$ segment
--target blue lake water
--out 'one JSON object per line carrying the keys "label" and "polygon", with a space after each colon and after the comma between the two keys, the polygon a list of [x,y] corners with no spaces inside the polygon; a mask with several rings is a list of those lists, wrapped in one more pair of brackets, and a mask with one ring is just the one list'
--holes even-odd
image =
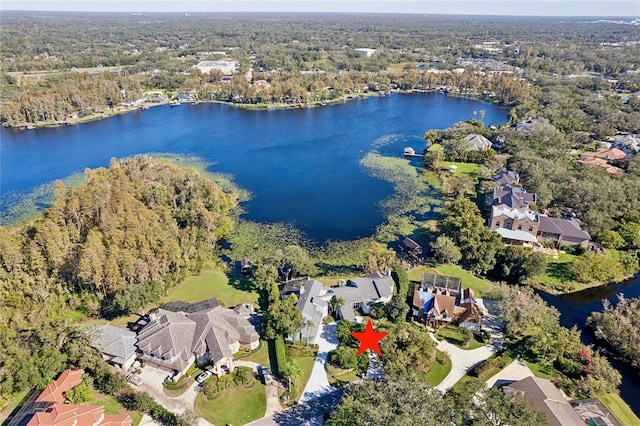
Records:
{"label": "blue lake water", "polygon": [[294,224],[314,240],[320,242],[330,239],[352,239],[371,235],[384,218],[378,203],[393,194],[390,183],[372,177],[360,162],[372,149],[384,155],[401,156],[405,146],[412,146],[420,153],[424,148],[423,133],[430,128],[446,128],[457,122],[471,118],[474,111],[485,110],[485,124],[506,122],[506,110],[489,103],[434,94],[393,94],[387,97],[373,97],[319,108],[259,111],[252,111],[221,104],[203,103],[196,106],[185,104],[179,107],[162,106],[76,126],[18,132],[1,129],[0,194],[23,191],[85,169],[108,165],[111,157],[119,158],[141,153],[158,152],[197,156],[212,164],[211,171],[233,174],[235,182],[252,193],[252,199],[244,205],[246,218],[263,222],[285,222]]}
{"label": "blue lake water", "polygon": [[[419,153],[424,148],[423,133],[430,128],[446,128],[457,122],[471,118],[474,111],[486,110],[485,124],[506,122],[506,110],[489,103],[434,94],[393,94],[387,97],[359,99],[343,104],[307,109],[251,111],[220,104],[183,105],[175,108],[163,106],[75,126],[19,132],[0,129],[0,197],[16,192],[25,192],[35,187],[89,168],[108,166],[111,157],[121,158],[141,153],[172,153],[197,156],[212,164],[209,170],[231,174],[235,182],[252,193],[252,199],[244,204],[245,218],[262,222],[285,222],[294,224],[314,240],[320,242],[330,239],[352,239],[371,235],[384,218],[379,203],[393,194],[390,183],[372,177],[360,161],[371,151],[388,156],[402,156],[404,146],[412,146]],[[559,297],[543,295],[544,299],[559,309],[563,325],[583,327],[587,315],[594,310],[601,310],[601,298],[613,299],[621,290],[629,297],[640,297],[640,277],[631,282]],[[614,365],[623,373],[622,396],[640,415],[640,379],[636,371],[614,360]]]}

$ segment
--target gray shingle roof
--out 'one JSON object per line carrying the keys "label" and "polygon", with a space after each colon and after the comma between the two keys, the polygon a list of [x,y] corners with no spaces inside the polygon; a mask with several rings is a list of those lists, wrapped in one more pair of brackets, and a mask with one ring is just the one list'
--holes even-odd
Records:
{"label": "gray shingle roof", "polygon": [[470,142],[471,146],[471,150],[485,150],[489,149],[492,145],[490,141],[484,136],[477,134],[473,133],[468,135],[464,138],[466,141]]}
{"label": "gray shingle roof", "polygon": [[554,218],[543,215],[539,215],[540,222],[539,229],[539,233],[545,232],[546,233],[557,234],[568,237],[586,240],[590,240],[590,235],[581,229],[580,222],[577,218]]}
{"label": "gray shingle roof", "polygon": [[528,193],[520,187],[516,187],[506,184],[501,184],[499,188],[494,189],[492,197],[492,205],[506,205],[512,208],[526,208],[531,203],[536,202],[536,193]]}
{"label": "gray shingle roof", "polygon": [[109,325],[95,326],[91,333],[96,336],[92,340],[92,345],[111,358],[115,363],[122,364],[135,353],[136,349],[137,336],[134,332]]}
{"label": "gray shingle roof", "polygon": [[[177,362],[176,357],[186,362],[194,354],[201,355],[209,351],[210,359],[214,363],[225,357],[233,356],[229,346],[237,342],[244,345],[256,342],[259,338],[255,325],[250,320],[250,307],[241,305],[233,309],[222,308],[215,298],[193,304],[182,302],[173,302],[160,309],[153,319],[142,329],[138,336],[138,346],[140,350],[151,354],[156,358],[155,362],[164,363],[168,365]],[[172,309],[179,309],[179,313],[165,309],[168,305]]]}
{"label": "gray shingle roof", "polygon": [[516,171],[507,170],[506,168],[502,168],[502,169],[492,176],[491,180],[496,182],[501,183],[512,185],[519,183],[519,175]]}
{"label": "gray shingle roof", "polygon": [[580,417],[558,389],[548,380],[530,376],[526,378],[504,387],[503,390],[507,395],[511,395],[515,393],[521,393],[525,399],[531,402],[537,410],[543,412],[547,419],[547,424],[551,426],[584,426],[585,422]]}

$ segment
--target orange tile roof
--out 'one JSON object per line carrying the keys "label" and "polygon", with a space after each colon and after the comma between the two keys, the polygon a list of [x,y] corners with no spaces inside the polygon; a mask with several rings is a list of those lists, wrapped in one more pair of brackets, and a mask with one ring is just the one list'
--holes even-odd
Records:
{"label": "orange tile roof", "polygon": [[65,399],[64,393],[73,388],[81,383],[84,372],[82,369],[78,370],[67,369],[52,383],[44,389],[44,390],[36,400],[38,402],[43,401],[47,401],[63,403]]}
{"label": "orange tile roof", "polygon": [[132,418],[128,415],[104,415],[104,406],[90,405],[65,404],[65,393],[81,383],[84,371],[67,369],[57,379],[44,390],[34,403],[45,403],[46,405],[36,409],[41,411],[36,412],[27,424],[28,426],[132,426]]}

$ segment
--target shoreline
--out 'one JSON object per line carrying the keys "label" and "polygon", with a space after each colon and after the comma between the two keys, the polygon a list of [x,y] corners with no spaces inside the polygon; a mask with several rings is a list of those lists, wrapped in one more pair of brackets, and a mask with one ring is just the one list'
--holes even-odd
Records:
{"label": "shoreline", "polygon": [[[341,96],[343,97],[324,101],[316,101],[308,103],[262,103],[258,104],[240,103],[217,100],[198,100],[198,103],[216,103],[238,108],[255,111],[261,111],[314,108],[339,104],[343,104],[360,98],[379,97],[385,97],[392,93],[408,94],[419,93],[440,93],[437,89],[431,90],[414,89],[408,90],[391,89],[386,91],[372,92],[364,92]],[[54,128],[66,126],[71,126],[105,119],[116,116],[138,111],[143,111],[151,108],[169,104],[172,100],[168,99],[166,101],[148,104],[144,104],[144,107],[125,107],[109,108],[102,112],[84,116],[80,118],[69,118],[63,121],[53,122],[44,122],[28,123],[28,128],[21,128],[17,126],[2,125],[6,129],[15,132],[29,130],[35,130],[45,128]],[[485,102],[497,103],[482,97],[448,92],[443,95],[464,98]],[[186,102],[181,105],[193,105],[193,102]]]}

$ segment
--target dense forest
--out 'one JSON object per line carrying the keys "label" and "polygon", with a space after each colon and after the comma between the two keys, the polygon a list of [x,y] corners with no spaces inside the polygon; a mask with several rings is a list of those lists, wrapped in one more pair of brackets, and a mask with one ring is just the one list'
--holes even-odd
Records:
{"label": "dense forest", "polygon": [[619,294],[617,304],[613,307],[607,300],[603,301],[603,312],[594,312],[588,319],[588,323],[594,330],[596,337],[605,341],[627,361],[636,367],[640,367],[640,335],[639,331],[640,317],[640,299],[635,298],[631,299],[625,298],[623,294]]}
{"label": "dense forest", "polygon": [[[56,199],[41,218],[10,228],[0,228],[0,337],[4,349],[0,354],[0,364],[3,368],[0,378],[0,395],[45,384],[64,366],[64,349],[74,331],[74,321],[87,317],[110,317],[137,311],[148,302],[157,300],[173,285],[188,275],[201,269],[205,262],[217,256],[219,241],[231,232],[236,204],[236,197],[225,193],[215,184],[192,169],[182,169],[164,160],[139,156],[121,161],[113,160],[109,169],[86,170],[86,184],[71,189],[56,184]],[[29,357],[31,363],[19,362]]]}
{"label": "dense forest", "polygon": [[[200,99],[249,104],[283,103],[301,105],[340,99],[367,91],[443,89],[453,93],[476,96],[516,106],[520,116],[534,109],[539,101],[553,105],[556,118],[579,131],[580,123],[588,130],[594,125],[564,108],[576,100],[572,93],[573,77],[578,77],[583,91],[606,93],[606,104],[599,98],[580,100],[588,114],[607,112],[615,121],[599,120],[600,134],[616,130],[635,130],[613,96],[615,92],[634,93],[640,86],[637,59],[640,51],[625,25],[536,18],[501,18],[498,26],[494,18],[373,15],[261,15],[227,14],[185,16],[170,14],[129,15],[121,14],[69,15],[12,12],[4,14],[0,52],[1,121],[10,127],[22,123],[59,123],[76,116],[92,116],[140,99],[146,91],[163,90],[168,94],[189,93]],[[201,60],[237,60],[240,70],[229,80],[218,71],[204,74],[192,67]],[[354,49],[365,47],[377,50],[371,57],[361,55]],[[637,112],[637,100],[631,96],[629,107]],[[512,53],[518,45],[519,55]]]}

